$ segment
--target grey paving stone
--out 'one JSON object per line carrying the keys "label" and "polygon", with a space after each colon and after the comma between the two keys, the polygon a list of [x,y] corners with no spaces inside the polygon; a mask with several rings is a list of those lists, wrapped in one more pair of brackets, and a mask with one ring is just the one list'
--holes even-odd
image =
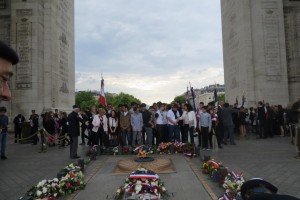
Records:
{"label": "grey paving stone", "polygon": [[[276,137],[271,139],[261,140],[256,140],[251,134],[247,140],[238,140],[236,146],[228,145],[216,152],[212,152],[212,157],[223,162],[225,166],[235,170],[239,173],[243,172],[246,178],[260,177],[272,183],[279,188],[279,193],[292,195],[300,198],[299,179],[300,181],[300,160],[293,157],[296,155],[295,149],[290,143],[290,138],[287,137],[283,138]],[[7,152],[8,160],[0,160],[0,200],[16,200],[40,180],[47,178],[54,178],[60,169],[74,160],[69,159],[69,148],[59,149],[56,147],[47,149],[47,153],[38,153],[40,146],[33,146],[29,144],[14,144],[12,140],[8,140]],[[199,158],[187,160],[181,155],[170,155],[178,173],[166,174],[159,175],[172,195],[170,199],[211,199],[199,180],[191,169],[187,161],[191,162],[197,167],[196,172],[200,172],[200,174],[216,194],[217,196],[222,194],[223,190],[218,184],[214,183],[205,175],[201,174],[202,163]],[[96,161],[89,165],[86,172],[87,177],[91,175],[93,170],[96,170],[95,174],[89,181],[85,190],[79,192],[75,199],[109,199],[113,198],[116,189],[123,184],[126,175],[112,175],[111,173],[118,160],[130,157],[131,156],[99,156]],[[82,157],[87,150],[87,146],[79,146],[79,153]],[[97,171],[97,166],[102,163],[104,165]]]}

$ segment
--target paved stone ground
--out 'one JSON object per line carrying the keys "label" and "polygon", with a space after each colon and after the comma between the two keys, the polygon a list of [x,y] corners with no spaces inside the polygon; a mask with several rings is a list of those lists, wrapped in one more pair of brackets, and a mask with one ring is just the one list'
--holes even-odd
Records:
{"label": "paved stone ground", "polygon": [[[213,158],[220,160],[226,166],[239,172],[243,172],[246,178],[260,177],[272,183],[279,188],[279,193],[292,195],[300,198],[300,159],[295,159],[296,152],[294,147],[290,143],[290,138],[287,137],[283,138],[276,137],[264,140],[256,140],[253,135],[242,140],[237,140],[237,146],[227,145],[224,149],[211,153]],[[14,144],[12,140],[8,140],[7,152],[8,160],[4,161],[0,160],[0,200],[16,200],[26,192],[33,185],[37,184],[40,180],[48,178],[54,178],[60,169],[74,160],[69,159],[69,148],[59,149],[56,147],[47,149],[47,153],[38,153],[40,147],[27,144]],[[160,175],[171,195],[171,199],[213,199],[222,194],[223,190],[214,183],[205,175],[201,173],[201,162],[199,158],[190,159],[186,158],[181,155],[171,155],[178,173]],[[99,156],[96,161],[87,166],[86,174],[88,183],[86,189],[65,199],[109,199],[113,198],[114,193],[118,187],[122,185],[126,175],[111,175],[114,166],[119,159],[126,158],[126,156]],[[88,148],[80,145],[78,153],[82,156]],[[207,194],[210,193],[211,197]]]}
{"label": "paved stone ground", "polygon": [[[71,160],[69,157],[69,148],[58,149],[58,147],[54,147],[48,148],[46,153],[38,153],[41,146],[37,145],[33,146],[30,144],[15,144],[12,139],[9,139],[7,146],[7,160],[0,160],[0,170],[1,174],[0,179],[0,200],[15,200],[24,195],[29,188],[39,182],[39,181],[44,179],[55,178],[58,171],[67,165],[72,162],[77,162],[77,160]],[[84,155],[85,149],[88,147],[79,146],[79,155]]]}
{"label": "paved stone ground", "polygon": [[[290,137],[285,137],[283,138],[274,136],[273,138],[263,139],[255,139],[255,136],[250,134],[246,138],[236,141],[237,145],[228,145],[216,152],[204,152],[207,154],[211,154],[211,157],[221,162],[230,169],[234,170],[238,173],[243,172],[245,179],[257,178],[261,178],[275,185],[278,189],[278,194],[288,194],[300,198],[300,159],[296,159],[295,156],[297,155],[295,147],[291,145],[291,141]],[[210,181],[206,182],[216,191],[217,191],[216,185]]]}

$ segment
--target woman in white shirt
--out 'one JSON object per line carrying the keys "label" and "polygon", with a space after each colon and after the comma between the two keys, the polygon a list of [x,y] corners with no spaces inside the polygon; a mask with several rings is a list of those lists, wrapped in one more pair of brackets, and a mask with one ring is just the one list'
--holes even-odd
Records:
{"label": "woman in white shirt", "polygon": [[100,145],[103,146],[109,146],[108,137],[108,121],[106,115],[106,111],[102,108],[99,109],[99,114],[94,116],[92,124],[93,124],[92,135],[92,145],[99,145],[99,137],[100,139]]}
{"label": "woman in white shirt", "polygon": [[118,144],[117,138],[118,132],[117,133],[118,123],[118,118],[116,116],[116,111],[114,110],[111,111],[111,116],[109,118],[109,128],[112,142],[112,146],[117,146]]}
{"label": "woman in white shirt", "polygon": [[194,133],[196,126],[197,128],[197,123],[196,114],[193,109],[191,105],[189,104],[187,104],[188,119],[189,127],[189,131],[190,141],[193,145],[194,143]]}

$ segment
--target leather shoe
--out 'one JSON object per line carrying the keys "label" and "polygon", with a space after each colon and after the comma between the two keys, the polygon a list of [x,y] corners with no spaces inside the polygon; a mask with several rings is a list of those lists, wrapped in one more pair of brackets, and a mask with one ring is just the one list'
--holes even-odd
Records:
{"label": "leather shoe", "polygon": [[81,157],[79,156],[75,156],[75,157],[70,158],[72,159],[77,159]]}
{"label": "leather shoe", "polygon": [[8,158],[5,156],[1,156],[2,161],[3,160],[6,160]]}

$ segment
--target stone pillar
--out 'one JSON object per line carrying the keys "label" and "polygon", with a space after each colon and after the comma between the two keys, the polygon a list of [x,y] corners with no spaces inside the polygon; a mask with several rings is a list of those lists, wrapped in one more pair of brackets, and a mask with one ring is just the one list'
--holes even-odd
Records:
{"label": "stone pillar", "polygon": [[287,65],[288,78],[289,86],[289,90],[290,102],[295,102],[300,96],[300,1],[292,1],[284,0],[284,9],[285,29],[286,43]]}
{"label": "stone pillar", "polygon": [[272,104],[279,104],[286,105],[289,101],[289,96],[287,70],[285,36],[284,27],[283,4],[282,0],[228,0],[221,1],[222,19],[223,45],[224,59],[224,67],[226,94],[226,101],[233,104],[237,96],[240,104],[244,93],[246,100],[245,106],[254,106],[258,101],[263,100]]}
{"label": "stone pillar", "polygon": [[75,101],[74,41],[74,0],[29,0],[25,1],[17,0],[6,0],[4,9],[0,0],[0,36],[6,39],[17,52],[20,58],[20,62],[14,68],[14,75],[11,82],[12,97],[12,101],[8,103],[1,103],[9,108],[9,115],[13,117],[19,113],[28,117],[32,109],[35,109],[38,114],[50,110],[57,108],[60,110],[70,110]]}
{"label": "stone pillar", "polygon": [[282,0],[251,0],[251,21],[252,27],[251,31],[252,33],[253,53],[254,57],[253,61],[254,73],[254,82],[256,97],[256,101],[263,100],[272,104],[280,104],[284,106],[289,102],[288,80],[287,76],[286,51],[285,38],[284,25],[283,4]]}
{"label": "stone pillar", "polygon": [[251,22],[250,1],[246,0],[237,1],[235,0],[227,0],[225,1],[221,1],[222,19],[223,47],[224,68],[225,82],[225,100],[231,104],[235,103],[237,96],[240,105],[242,102],[242,96],[244,95],[246,99],[246,105],[251,105],[255,104],[256,98],[254,83],[253,52],[251,28]]}

